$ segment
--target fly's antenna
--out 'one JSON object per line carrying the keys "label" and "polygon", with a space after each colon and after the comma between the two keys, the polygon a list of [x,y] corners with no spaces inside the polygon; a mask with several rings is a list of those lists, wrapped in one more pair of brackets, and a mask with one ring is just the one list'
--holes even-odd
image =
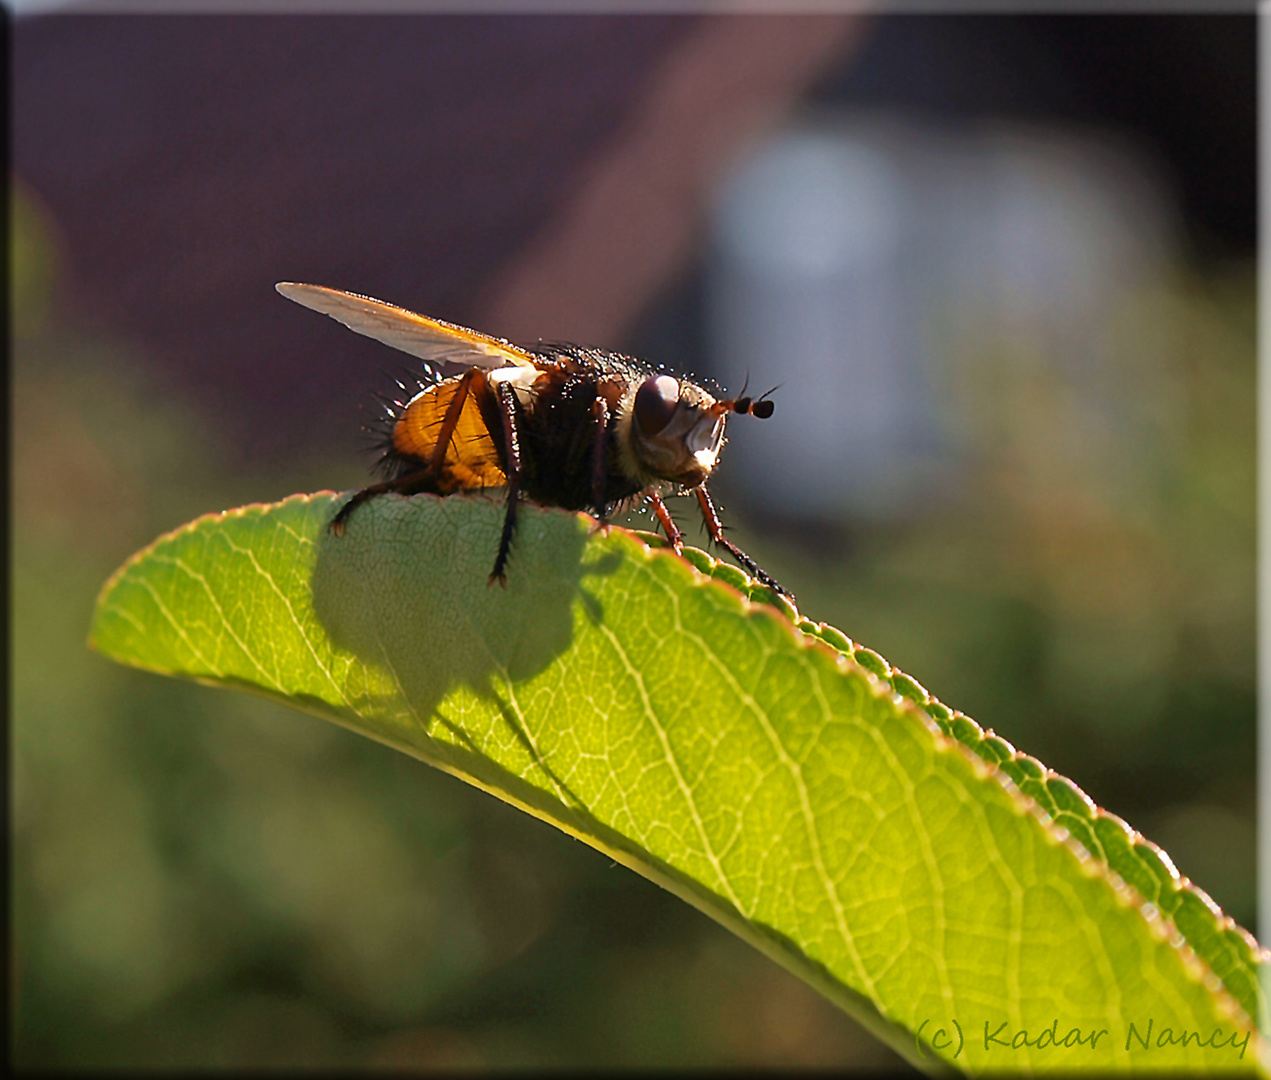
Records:
{"label": "fly's antenna", "polygon": [[743,415],[748,413],[760,419],[765,419],[771,416],[774,410],[774,403],[768,397],[780,388],[777,386],[764,393],[761,397],[754,401],[745,395],[745,391],[749,376],[743,386],[742,395],[730,403],[731,410]]}

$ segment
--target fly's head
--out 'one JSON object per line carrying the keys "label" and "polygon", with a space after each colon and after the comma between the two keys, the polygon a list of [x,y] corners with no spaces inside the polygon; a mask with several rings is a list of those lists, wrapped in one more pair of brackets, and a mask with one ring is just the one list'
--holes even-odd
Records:
{"label": "fly's head", "polygon": [[772,403],[763,399],[755,402],[744,396],[734,399],[717,400],[705,390],[690,381],[660,374],[651,375],[638,384],[624,403],[628,430],[625,443],[636,473],[652,481],[664,481],[690,489],[702,484],[715,468],[723,445],[726,420],[729,412],[748,413],[764,418],[772,414]]}

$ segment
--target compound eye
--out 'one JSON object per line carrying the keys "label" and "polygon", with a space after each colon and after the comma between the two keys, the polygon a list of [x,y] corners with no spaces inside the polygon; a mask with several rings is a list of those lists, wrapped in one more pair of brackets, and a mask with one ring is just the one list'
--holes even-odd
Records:
{"label": "compound eye", "polygon": [[636,394],[634,404],[635,419],[643,433],[648,436],[655,436],[666,427],[674,415],[679,403],[680,390],[677,380],[665,374],[645,379]]}

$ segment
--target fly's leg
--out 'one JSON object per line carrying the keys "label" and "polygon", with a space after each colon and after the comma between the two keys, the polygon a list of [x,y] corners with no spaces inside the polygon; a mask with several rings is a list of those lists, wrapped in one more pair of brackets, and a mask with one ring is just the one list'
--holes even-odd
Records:
{"label": "fly's leg", "polygon": [[339,510],[330,523],[329,530],[335,537],[344,535],[348,520],[354,510],[368,500],[384,493],[393,492],[401,494],[412,494],[424,488],[434,475],[431,468],[424,468],[391,481],[374,485],[359,491],[348,500]]}
{"label": "fly's leg", "polygon": [[694,492],[699,503],[708,532],[712,541],[729,551],[742,567],[762,583],[780,594],[794,600],[793,595],[762,569],[747,555],[724,535],[721,523],[703,483],[697,487]]}
{"label": "fly's leg", "polygon": [[499,382],[496,395],[503,424],[506,451],[507,503],[504,523],[494,567],[488,579],[488,585],[497,581],[506,588],[505,570],[516,525],[518,499],[522,468],[518,434],[515,421],[516,398],[514,388],[508,382]]}
{"label": "fly's leg", "polygon": [[597,396],[592,404],[591,411],[596,425],[596,429],[592,460],[592,495],[598,523],[601,528],[607,525],[607,504],[605,500],[605,492],[608,480],[607,469],[608,422],[609,414],[608,405],[604,398]]}
{"label": "fly's leg", "polygon": [[392,492],[405,495],[412,494],[424,489],[428,481],[440,476],[444,460],[464,405],[475,381],[485,382],[484,372],[477,368],[471,368],[462,376],[444,415],[437,439],[426,467],[391,481],[373,485],[358,492],[341,507],[328,527],[335,536],[343,536],[349,518],[355,509],[370,499],[385,493]]}
{"label": "fly's leg", "polygon": [[646,497],[651,504],[672,548],[678,554],[682,552],[682,532],[675,523],[669,511],[659,493],[655,490],[646,491]]}
{"label": "fly's leg", "polygon": [[446,454],[449,448],[463,408],[470,393],[484,389],[487,383],[486,376],[481,369],[474,367],[466,371],[460,379],[454,395],[447,406],[438,435],[429,459],[429,468],[435,476],[440,476],[444,463]]}

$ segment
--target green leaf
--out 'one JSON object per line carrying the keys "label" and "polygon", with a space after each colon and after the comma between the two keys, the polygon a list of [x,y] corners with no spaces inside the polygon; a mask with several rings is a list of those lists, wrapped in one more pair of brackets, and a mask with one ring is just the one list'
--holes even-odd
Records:
{"label": "green leaf", "polygon": [[203,518],[157,541],[114,574],[99,599],[90,640],[105,655],[146,669],[264,693],[345,725],[438,766],[561,828],[681,896],[799,975],[920,1065],[968,1068],[1254,1068],[1258,1039],[1245,1040],[1260,1006],[1256,943],[1178,876],[1161,852],[1039,763],[932,699],[916,681],[698,551],[680,558],[620,529],[594,536],[583,516],[525,506],[504,589],[487,585],[503,509],[485,498],[383,498],[359,510],[342,538],[326,530],[338,497],[323,493]]}

